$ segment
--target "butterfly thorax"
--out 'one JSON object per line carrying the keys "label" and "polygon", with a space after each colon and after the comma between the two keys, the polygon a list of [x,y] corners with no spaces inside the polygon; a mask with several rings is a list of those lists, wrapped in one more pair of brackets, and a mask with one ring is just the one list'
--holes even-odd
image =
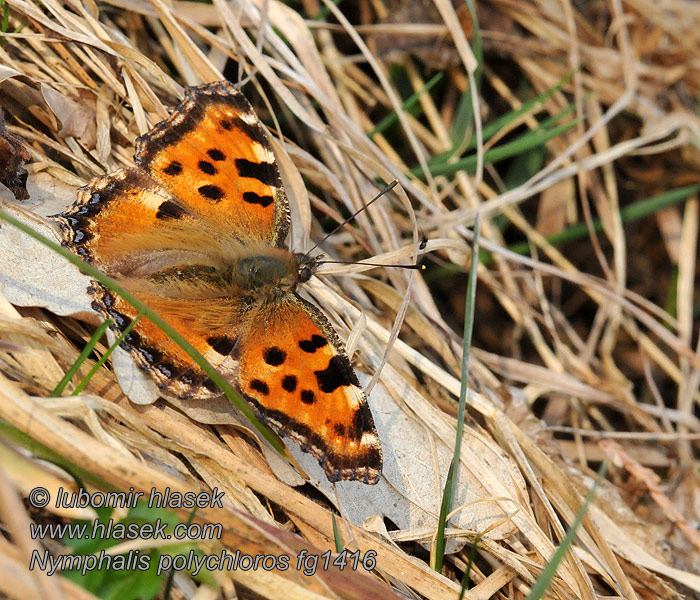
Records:
{"label": "butterfly thorax", "polygon": [[229,266],[231,284],[238,289],[267,293],[268,297],[281,297],[285,294],[295,290],[298,284],[308,281],[317,268],[317,261],[313,258],[300,253],[293,253],[281,248],[265,247],[256,252],[237,256]]}

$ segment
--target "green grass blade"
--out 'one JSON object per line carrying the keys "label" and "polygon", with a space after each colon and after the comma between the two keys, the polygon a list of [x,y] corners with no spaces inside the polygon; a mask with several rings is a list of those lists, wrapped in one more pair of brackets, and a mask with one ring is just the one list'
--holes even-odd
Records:
{"label": "green grass blade", "polygon": [[[568,123],[545,131],[530,132],[513,141],[495,147],[484,153],[484,165],[494,163],[530,150],[543,145],[572,128],[578,123],[578,118]],[[477,155],[472,155],[450,164],[440,164],[430,167],[432,176],[451,175],[462,170],[473,171],[477,163]],[[421,167],[411,168],[411,174],[417,177],[424,177]]]}
{"label": "green grass blade", "polygon": [[[451,129],[451,138],[456,147],[460,147],[463,143],[468,130],[472,125],[473,119],[472,90],[466,89],[459,102]],[[483,50],[479,27],[473,0],[464,0],[467,6],[472,20],[473,30],[472,51],[477,63],[477,67],[474,73],[474,79],[477,90],[477,97],[480,93],[482,76]]]}
{"label": "green grass blade", "polygon": [[452,458],[446,479],[440,509],[435,547],[431,553],[431,567],[436,571],[440,573],[442,571],[445,543],[445,532],[447,521],[447,516],[451,509],[455,477],[456,463],[455,459],[456,451]]}
{"label": "green grass blade", "polygon": [[78,358],[74,362],[61,380],[49,395],[52,397],[60,397],[67,385],[93,350],[108,328],[113,321],[112,319],[109,319],[101,323],[92,336],[90,340],[83,349]]}
{"label": "green grass blade", "polygon": [[[521,107],[493,120],[488,124],[484,126],[484,139],[487,140],[515,120],[533,110],[538,104],[542,104],[556,93],[562,89],[564,85],[574,78],[575,70],[562,79],[561,81],[537,96],[533,99],[521,105]],[[475,148],[476,142],[474,139],[466,149],[471,149]]]}
{"label": "green grass blade", "polygon": [[[540,130],[545,130],[550,128],[554,126],[565,117],[569,115],[574,114],[575,110],[575,105],[572,103],[563,108],[562,110],[557,113],[546,118],[540,123],[537,129],[532,132],[533,133]],[[585,96],[584,99],[588,97],[589,96]]]}
{"label": "green grass blade", "polygon": [[75,396],[82,392],[92,378],[105,363],[116,347],[118,347],[143,316],[143,312],[140,312],[124,330],[98,361],[94,364],[92,368],[76,387],[71,395]]}
{"label": "green grass blade", "polygon": [[[686,200],[691,195],[700,192],[700,183],[677,188],[645,199],[634,203],[620,209],[620,217],[623,223],[627,223],[635,221],[650,215],[664,208]],[[555,245],[586,237],[590,234],[586,223],[580,223],[546,238],[550,244]],[[529,254],[529,242],[525,241],[509,246],[508,250],[520,254]],[[593,230],[598,233],[603,232],[601,220],[597,218],[592,221]]]}
{"label": "green grass blade", "polygon": [[[533,99],[525,103],[518,109],[511,111],[500,117],[495,118],[483,126],[483,141],[487,141],[509,124],[523,115],[533,110],[533,108],[539,104],[543,104],[549,98],[562,89],[564,85],[572,79],[577,70],[575,70],[563,78],[560,82],[537,96]],[[446,163],[460,148],[460,144],[456,144],[453,148],[432,158],[429,164],[432,166],[434,164]],[[476,149],[476,137],[472,136],[471,139],[462,152]]]}
{"label": "green grass blade", "polygon": [[187,340],[143,302],[134,296],[115,281],[58,244],[40,234],[2,210],[0,210],[0,218],[51,249],[63,257],[89,276],[117,294],[158,327],[185,351],[188,355],[212,380],[227,397],[246,417],[253,425],[273,446],[282,456],[287,456],[287,451],[277,438],[258,420],[250,407],[237,393],[234,389]]}
{"label": "green grass blade", "polygon": [[9,5],[5,0],[2,4],[3,10],[2,23],[0,27],[1,33],[7,33],[9,26]]}
{"label": "green grass blade", "polygon": [[481,537],[478,533],[470,547],[469,555],[468,560],[467,567],[461,582],[461,586],[460,593],[457,600],[463,600],[468,584],[470,580],[470,575],[472,566],[476,558],[476,554]]}
{"label": "green grass blade", "polygon": [[533,585],[531,591],[525,600],[539,600],[543,598],[556,573],[557,568],[565,556],[571,546],[576,535],[576,532],[582,521],[594,496],[604,477],[608,467],[609,461],[606,459],[602,464],[599,470],[595,481],[587,495],[569,530],[557,549],[554,553],[551,559]]}
{"label": "green grass blade", "polygon": [[334,542],[336,550],[336,553],[340,553],[343,549],[342,541],[340,535],[337,523],[336,515],[333,513],[331,513],[332,519],[332,523]]}
{"label": "green grass blade", "polygon": [[475,300],[479,251],[480,213],[477,212],[473,230],[473,239],[472,262],[466,294],[464,331],[463,336],[463,354],[461,368],[461,381],[455,444],[453,455],[445,485],[441,506],[436,539],[436,544],[433,554],[433,569],[441,573],[445,543],[445,531],[447,520],[456,491],[456,487],[458,476],[467,397],[467,388],[470,352],[473,331]]}
{"label": "green grass blade", "polygon": [[[401,108],[402,112],[409,112],[415,106],[416,106],[421,95],[430,91],[443,77],[443,73],[439,72],[426,83],[424,87],[413,94],[402,104]],[[396,111],[393,111],[382,119],[366,136],[371,139],[376,135],[383,132],[389,127],[398,121],[398,115]]]}

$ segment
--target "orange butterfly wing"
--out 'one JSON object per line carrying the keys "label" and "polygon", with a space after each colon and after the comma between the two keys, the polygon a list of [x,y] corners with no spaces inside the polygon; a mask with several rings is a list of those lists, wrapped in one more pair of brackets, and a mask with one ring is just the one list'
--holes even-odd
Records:
{"label": "orange butterfly wing", "polygon": [[238,386],[281,436],[289,436],[318,459],[330,481],[356,479],[373,485],[379,480],[382,468],[382,453],[372,416],[362,389],[338,338],[325,316],[314,306],[291,292],[278,302],[262,306],[242,330],[235,356],[239,361]]}
{"label": "orange butterfly wing", "polygon": [[136,140],[135,163],[148,172],[164,188],[177,196],[182,207],[202,221],[218,228],[223,235],[236,237],[241,241],[281,245],[287,235],[289,224],[289,211],[271,146],[262,125],[246,98],[228,82],[216,82],[185,90],[185,98],[169,118],[158,124],[148,133]]}
{"label": "orange butterfly wing", "polygon": [[[96,178],[79,191],[76,203],[66,212],[55,218],[62,227],[66,244],[86,260],[113,278],[144,302],[178,331],[215,367],[226,373],[234,367],[229,355],[236,341],[239,324],[250,299],[229,294],[222,298],[223,282],[217,280],[218,254],[225,252],[218,247],[215,232],[183,209],[177,198],[169,194],[138,169],[119,170],[109,176]],[[146,317],[142,317],[126,338],[123,345],[131,351],[138,366],[149,373],[163,391],[180,397],[205,398],[220,394],[218,390],[186,353]],[[122,333],[138,314],[135,308],[96,282],[92,289],[94,309],[115,321],[113,328]]]}

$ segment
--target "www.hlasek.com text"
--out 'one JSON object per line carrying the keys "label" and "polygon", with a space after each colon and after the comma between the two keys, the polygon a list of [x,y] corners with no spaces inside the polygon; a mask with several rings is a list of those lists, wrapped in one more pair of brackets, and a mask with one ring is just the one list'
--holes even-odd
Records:
{"label": "www.hlasek.com text", "polygon": [[124,523],[109,519],[103,522],[99,518],[89,522],[57,523],[30,523],[30,536],[34,539],[112,539],[119,541],[143,539],[164,540],[209,540],[220,539],[223,532],[223,525],[219,523],[178,523],[174,525],[157,518],[154,522],[136,522]]}

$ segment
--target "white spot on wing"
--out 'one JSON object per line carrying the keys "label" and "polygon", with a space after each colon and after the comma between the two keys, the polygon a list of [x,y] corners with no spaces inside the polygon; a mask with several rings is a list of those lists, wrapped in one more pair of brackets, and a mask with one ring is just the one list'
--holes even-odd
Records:
{"label": "white spot on wing", "polygon": [[257,116],[251,112],[242,112],[238,115],[242,122],[252,126],[258,124],[259,121]]}
{"label": "white spot on wing", "polygon": [[254,153],[256,159],[261,162],[273,163],[275,160],[274,155],[261,144],[256,142],[252,145]]}
{"label": "white spot on wing", "polygon": [[364,432],[361,439],[361,447],[374,447],[379,448],[380,446],[379,440],[377,435],[371,432]]}

